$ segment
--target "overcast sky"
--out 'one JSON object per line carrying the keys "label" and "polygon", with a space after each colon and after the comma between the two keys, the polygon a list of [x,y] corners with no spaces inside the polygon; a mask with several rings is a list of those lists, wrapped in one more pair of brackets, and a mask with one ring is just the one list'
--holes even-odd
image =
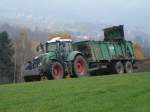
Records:
{"label": "overcast sky", "polygon": [[139,25],[145,26],[143,25],[150,27],[150,0],[0,0],[0,16],[3,16],[14,17],[19,14],[32,15],[33,17],[36,16],[40,16],[58,18],[75,20],[94,21],[99,21],[110,24],[123,24],[136,25],[141,26]]}

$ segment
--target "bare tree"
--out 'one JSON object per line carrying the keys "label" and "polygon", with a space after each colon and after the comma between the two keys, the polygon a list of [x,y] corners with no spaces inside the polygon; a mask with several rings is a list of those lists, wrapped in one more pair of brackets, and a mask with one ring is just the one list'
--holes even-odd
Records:
{"label": "bare tree", "polygon": [[34,51],[32,49],[32,43],[28,36],[28,33],[26,29],[21,29],[20,35],[17,39],[16,37],[16,45],[15,43],[16,47],[16,51],[15,49],[16,53],[15,52],[16,56],[15,54],[16,62],[16,81],[20,82],[21,80],[22,82],[23,71],[22,73],[22,68],[26,62],[33,59],[34,55]]}

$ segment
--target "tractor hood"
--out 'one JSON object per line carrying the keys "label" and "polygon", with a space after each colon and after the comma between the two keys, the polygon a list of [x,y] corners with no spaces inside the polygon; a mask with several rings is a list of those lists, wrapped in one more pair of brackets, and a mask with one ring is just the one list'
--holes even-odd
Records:
{"label": "tractor hood", "polygon": [[51,61],[52,60],[56,59],[56,53],[54,52],[51,52],[43,54],[43,56],[41,62],[41,66],[39,66],[39,69],[43,70],[41,71],[45,71],[49,68],[47,68],[49,65]]}
{"label": "tractor hood", "polygon": [[52,59],[56,59],[56,53],[54,52],[51,52],[43,54],[43,59],[46,59],[47,61]]}

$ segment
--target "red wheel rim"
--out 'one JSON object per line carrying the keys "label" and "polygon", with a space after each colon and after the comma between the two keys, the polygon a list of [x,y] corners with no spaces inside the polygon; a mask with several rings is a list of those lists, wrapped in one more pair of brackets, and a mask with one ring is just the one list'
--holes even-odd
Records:
{"label": "red wheel rim", "polygon": [[80,59],[79,59],[76,64],[76,68],[79,75],[81,76],[85,75],[86,68],[84,60]]}
{"label": "red wheel rim", "polygon": [[53,69],[53,72],[55,79],[61,79],[63,74],[63,70],[61,66],[58,64],[56,64]]}

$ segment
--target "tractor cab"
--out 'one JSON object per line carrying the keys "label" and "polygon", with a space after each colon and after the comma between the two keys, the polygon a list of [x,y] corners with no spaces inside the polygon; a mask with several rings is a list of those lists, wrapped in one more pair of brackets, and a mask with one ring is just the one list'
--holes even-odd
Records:
{"label": "tractor cab", "polygon": [[70,51],[72,51],[72,40],[70,39],[61,39],[61,37],[57,37],[51,40],[46,42],[45,47],[46,45],[46,53],[51,54],[51,53],[54,54],[56,54],[54,55],[58,58],[56,59],[61,58],[66,59],[67,56]]}

